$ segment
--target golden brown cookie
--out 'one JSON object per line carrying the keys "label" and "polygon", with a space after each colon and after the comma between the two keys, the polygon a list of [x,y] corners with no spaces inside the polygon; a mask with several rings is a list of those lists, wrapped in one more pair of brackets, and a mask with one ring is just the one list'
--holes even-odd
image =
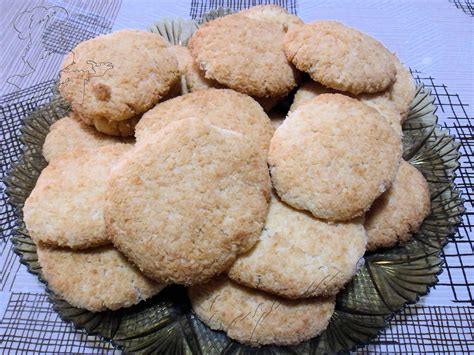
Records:
{"label": "golden brown cookie", "polygon": [[71,104],[73,110],[81,117],[85,117],[93,122],[97,120],[118,121],[130,119],[144,112],[155,105],[162,98],[167,94],[179,78],[179,73],[177,59],[170,47],[160,35],[140,30],[124,30],[90,39],[77,45],[65,59],[60,74],[60,82],[59,89],[64,98]]}
{"label": "golden brown cookie", "polygon": [[388,100],[381,95],[374,94],[372,95],[365,95],[363,94],[356,98],[360,101],[369,106],[377,110],[386,120],[395,131],[402,137],[402,132],[401,117],[399,112],[396,108],[392,101]]}
{"label": "golden brown cookie", "polygon": [[222,128],[232,130],[243,134],[252,140],[267,154],[271,138],[273,134],[273,130],[269,119],[258,103],[250,97],[228,89],[208,89],[199,91],[175,98],[159,104],[144,115],[136,128],[136,135],[138,143],[146,139],[160,130],[172,122],[185,118],[194,117],[207,120],[212,124]]}
{"label": "golden brown cookie", "polygon": [[298,73],[288,61],[283,51],[283,42],[284,32],[280,25],[271,22],[255,20],[241,15],[229,15],[204,24],[191,38],[188,45],[196,62],[204,72],[207,79],[213,79],[221,84],[238,91],[256,97],[281,97],[286,95],[296,86]]}
{"label": "golden brown cookie", "polygon": [[239,342],[253,346],[270,345],[293,345],[314,337],[321,333],[327,326],[334,311],[335,303],[334,297],[326,298],[313,298],[301,300],[290,300],[238,285],[224,276],[220,276],[205,284],[197,285],[189,289],[188,293],[191,300],[192,307],[197,316],[212,329],[225,331],[229,337]]}
{"label": "golden brown cookie", "polygon": [[114,248],[109,246],[80,251],[76,251],[69,249],[55,249],[38,244],[37,249],[38,258],[42,271],[42,278],[48,283],[48,287],[56,294],[61,297],[73,306],[86,309],[92,312],[99,312],[108,309],[113,310],[134,305],[160,292],[165,287],[145,277]]}
{"label": "golden brown cookie", "polygon": [[178,68],[181,75],[179,80],[171,90],[168,95],[170,99],[171,98],[189,93],[187,85],[185,76],[188,70],[188,68],[192,63],[192,57],[187,47],[179,45],[173,45],[171,48],[176,56],[178,63]]}
{"label": "golden brown cookie", "polygon": [[289,30],[286,35],[284,44],[285,52],[289,60],[300,70],[309,74],[312,79],[330,88],[355,94],[380,92],[386,89],[395,81],[396,69],[392,55],[380,42],[369,36],[335,21],[317,21],[312,23],[301,25]]}
{"label": "golden brown cookie", "polygon": [[293,102],[290,108],[290,111],[294,111],[299,108],[303,104],[308,102],[319,95],[323,94],[332,93],[336,93],[336,91],[328,88],[317,82],[310,80],[305,83],[299,87],[294,96]]}
{"label": "golden brown cookie", "polygon": [[280,6],[271,4],[269,5],[260,5],[254,6],[248,9],[238,12],[238,14],[255,20],[266,21],[274,23],[280,25],[284,32],[287,32],[288,30],[304,23],[300,18],[294,15],[288,13],[286,9]]}
{"label": "golden brown cookie", "polygon": [[43,147],[43,154],[46,160],[50,161],[59,157],[64,154],[79,150],[90,149],[94,149],[108,145],[119,144],[122,142],[115,138],[100,133],[91,127],[85,124],[79,120],[75,119],[70,116],[67,116],[57,121],[50,127],[50,131],[46,137]]}
{"label": "golden brown cookie", "polygon": [[393,246],[400,242],[404,243],[408,241],[412,233],[417,231],[420,225],[430,212],[430,194],[428,185],[424,177],[417,169],[406,162],[402,161],[396,178],[391,188],[375,201],[366,216],[365,226],[367,231],[368,237],[367,250],[375,250],[379,248]]}
{"label": "golden brown cookie", "polygon": [[381,116],[376,110],[352,98],[338,94],[322,94],[288,115],[287,119],[276,131],[272,139],[268,158],[273,184],[282,200],[296,208],[310,211],[315,217],[335,221],[349,220],[364,213],[378,196],[391,186],[397,172],[402,150],[400,137]]}
{"label": "golden brown cookie", "polygon": [[256,242],[263,226],[268,208],[270,184],[265,158],[254,143],[239,133],[214,126],[200,119],[190,118],[173,122],[146,140],[139,144],[123,158],[113,171],[108,185],[105,215],[107,230],[114,244],[146,275],[164,283],[176,283],[189,285],[204,281],[226,270],[235,260],[237,255],[250,249]]}
{"label": "golden brown cookie", "polygon": [[111,120],[104,118],[96,118],[92,119],[89,117],[82,116],[76,113],[72,112],[69,114],[73,118],[83,122],[88,125],[93,126],[99,132],[111,136],[128,138],[133,136],[135,131],[135,127],[142,115],[135,116],[129,119],[118,121]]}
{"label": "golden brown cookie", "polygon": [[270,207],[265,226],[259,241],[254,248],[245,254],[240,255],[228,272],[229,277],[235,281],[246,286],[293,299],[321,296],[335,295],[356,273],[359,260],[363,257],[366,249],[367,238],[362,219],[346,222],[331,224],[315,218],[309,213],[296,210],[280,201],[276,196],[272,196]]}
{"label": "golden brown cookie", "polygon": [[[356,96],[341,92],[340,94],[346,94],[351,97],[356,99],[377,110],[390,124],[395,131],[400,135],[402,135],[402,129],[400,121],[401,121],[400,115],[390,100],[386,98],[386,92],[379,94],[363,94]],[[314,81],[309,81],[300,87],[295,94],[293,103],[290,108],[290,112],[295,110],[319,95],[327,93],[338,93],[337,91],[328,88]]]}
{"label": "golden brown cookie", "polygon": [[124,144],[116,144],[91,150],[74,151],[52,160],[49,164],[41,173],[35,187],[26,201],[23,210],[25,223],[31,237],[36,244],[41,243],[53,246],[66,247],[77,249],[83,249],[105,244],[109,242],[105,232],[105,225],[103,217],[103,208],[105,201],[106,182],[111,168],[131,146]]}
{"label": "golden brown cookie", "polygon": [[210,88],[220,88],[221,86],[216,81],[205,78],[204,74],[195,63],[193,58],[188,48],[184,46],[173,46],[173,48],[177,57],[179,65],[179,68],[184,79],[184,86],[181,82],[182,87],[181,92],[183,95],[187,93]]}
{"label": "golden brown cookie", "polygon": [[388,91],[387,96],[394,105],[398,112],[400,113],[403,122],[407,117],[410,109],[410,106],[415,96],[416,92],[416,85],[412,75],[409,70],[404,67],[399,60],[394,54],[393,56],[394,60],[396,69],[396,79]]}

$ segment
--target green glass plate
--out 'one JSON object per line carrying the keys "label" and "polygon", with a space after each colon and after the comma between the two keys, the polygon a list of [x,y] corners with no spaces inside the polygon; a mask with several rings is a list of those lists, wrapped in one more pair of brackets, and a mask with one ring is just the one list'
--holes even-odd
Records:
{"label": "green glass plate", "polygon": [[[431,194],[431,212],[410,242],[403,246],[365,254],[363,264],[353,279],[337,297],[336,309],[327,329],[319,336],[293,347],[275,347],[267,346],[256,349],[244,346],[228,338],[225,333],[211,330],[193,315],[184,287],[170,286],[153,298],[138,305],[122,310],[97,313],[75,308],[46,288],[54,308],[65,321],[70,321],[78,328],[85,329],[88,334],[98,335],[118,348],[137,353],[209,354],[260,353],[276,354],[287,353],[332,353],[361,347],[376,336],[382,330],[393,315],[409,303],[413,303],[429,292],[429,288],[438,281],[437,275],[442,271],[441,250],[455,232],[464,212],[463,201],[453,181],[455,171],[459,165],[459,145],[449,133],[437,125],[436,109],[433,96],[423,86],[418,88],[409,116],[403,127],[404,158],[421,171],[428,180]],[[35,247],[26,230],[22,217],[22,209],[25,201],[31,192],[41,171],[47,164],[41,153],[43,142],[51,124],[68,113],[69,107],[60,96],[55,96],[50,103],[36,111],[25,120],[21,139],[24,144],[24,153],[17,163],[13,166],[6,181],[9,201],[15,208],[17,215],[17,227],[12,240],[22,263],[43,281]],[[181,37],[180,30],[167,31]]]}

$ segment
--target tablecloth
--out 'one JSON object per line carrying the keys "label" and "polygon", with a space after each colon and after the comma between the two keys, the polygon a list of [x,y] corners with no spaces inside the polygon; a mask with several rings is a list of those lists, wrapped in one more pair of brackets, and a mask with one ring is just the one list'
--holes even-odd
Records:
{"label": "tablecloth", "polygon": [[52,308],[44,291],[44,286],[22,266],[13,251],[10,241],[15,226],[12,208],[8,205],[3,180],[12,164],[17,160],[21,152],[19,137],[22,120],[36,108],[48,101],[62,59],[77,43],[101,34],[125,28],[146,29],[160,17],[181,17],[199,19],[206,12],[221,6],[236,10],[263,3],[277,3],[307,21],[322,19],[335,19],[373,35],[398,55],[404,64],[410,68],[417,82],[432,90],[438,109],[439,124],[450,130],[460,144],[461,156],[456,182],[465,200],[466,212],[458,232],[444,249],[443,256],[445,263],[437,285],[415,305],[410,306],[395,316],[378,338],[356,352],[361,353],[474,353],[474,232],[474,153],[473,115],[474,93],[474,35],[473,31],[474,3],[469,0],[420,0],[416,1],[386,0],[176,0],[99,1],[65,0],[9,1],[1,0],[0,5],[0,36],[1,40],[0,73],[0,291],[0,353],[113,353],[111,346],[96,337],[89,336],[60,320]]}

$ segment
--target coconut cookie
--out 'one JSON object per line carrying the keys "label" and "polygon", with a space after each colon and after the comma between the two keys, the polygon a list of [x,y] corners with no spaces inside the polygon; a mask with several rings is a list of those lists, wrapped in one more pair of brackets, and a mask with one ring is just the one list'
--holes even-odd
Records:
{"label": "coconut cookie", "polygon": [[143,141],[172,122],[191,117],[195,117],[201,119],[205,119],[210,123],[219,127],[235,131],[243,134],[256,143],[266,155],[268,150],[273,131],[270,120],[258,103],[250,97],[228,89],[209,89],[207,90],[201,90],[190,94],[178,97],[159,104],[144,115],[136,128],[136,136],[139,143]]}
{"label": "coconut cookie", "polygon": [[391,101],[379,95],[361,95],[358,99],[365,104],[377,110],[386,120],[395,131],[401,136],[402,132],[401,117],[399,112]]}
{"label": "coconut cookie", "polygon": [[188,45],[196,62],[204,72],[207,79],[213,79],[223,85],[248,95],[256,97],[281,97],[286,95],[296,86],[298,73],[288,61],[283,50],[283,42],[284,32],[280,25],[271,22],[255,20],[241,15],[229,15],[204,24],[191,38]]}
{"label": "coconut cookie", "polygon": [[129,119],[118,121],[110,120],[106,118],[93,118],[82,116],[72,111],[70,115],[76,119],[81,121],[90,126],[94,126],[97,131],[104,134],[117,137],[121,137],[128,138],[133,136],[135,131],[135,127],[140,119],[141,115],[135,116]]}
{"label": "coconut cookie", "polygon": [[386,89],[395,81],[396,69],[392,55],[381,43],[369,36],[335,21],[317,21],[312,23],[301,25],[289,30],[285,36],[284,47],[288,59],[300,70],[308,73],[312,79],[330,88],[355,94],[380,92]]}
{"label": "coconut cookie", "polygon": [[52,160],[49,164],[41,173],[35,187],[26,201],[23,211],[25,223],[31,237],[36,244],[42,243],[53,246],[66,247],[77,249],[87,248],[105,244],[109,242],[105,232],[105,225],[103,217],[103,208],[105,201],[106,182],[111,168],[130,147],[125,144],[117,144],[98,148],[94,150],[75,151]]}
{"label": "coconut cookie", "polygon": [[239,342],[253,346],[270,345],[293,345],[314,337],[321,333],[327,326],[335,308],[335,297],[325,298],[313,298],[301,300],[290,300],[241,286],[229,280],[222,275],[205,284],[197,285],[189,289],[188,293],[190,298],[193,310],[200,319],[212,329],[225,331],[229,337]]}
{"label": "coconut cookie", "polygon": [[75,307],[87,309],[92,312],[99,312],[108,309],[113,310],[134,305],[160,292],[165,286],[145,277],[115,249],[109,246],[80,251],[75,251],[68,249],[55,249],[38,244],[37,248],[38,260],[42,269],[42,278],[48,282],[48,287],[56,294]]}
{"label": "coconut cookie", "polygon": [[309,81],[305,83],[300,87],[299,87],[294,96],[293,102],[290,108],[290,111],[294,111],[304,104],[308,102],[319,95],[324,94],[331,93],[335,93],[335,91],[324,86],[314,81]]}
{"label": "coconut cookie", "polygon": [[294,15],[289,14],[287,10],[277,5],[257,5],[245,10],[239,12],[238,15],[244,16],[252,19],[271,22],[280,25],[284,32],[287,32],[288,30],[304,23],[300,18]]}
{"label": "coconut cookie", "polygon": [[59,89],[64,98],[71,104],[72,110],[82,118],[86,118],[95,124],[96,120],[113,122],[131,119],[154,106],[160,99],[164,97],[179,79],[178,63],[175,55],[166,42],[161,36],[149,32],[138,30],[124,30],[101,36],[81,43],[65,58],[60,74],[60,82]]}
{"label": "coconut cookie", "polygon": [[46,137],[43,147],[43,154],[46,160],[50,161],[58,158],[62,155],[79,150],[88,149],[96,149],[102,146],[120,144],[121,141],[115,138],[100,133],[91,127],[78,120],[68,116],[57,121],[50,127],[50,131]]}
{"label": "coconut cookie", "polygon": [[280,201],[277,197],[273,196],[271,200],[270,207],[265,226],[259,241],[253,249],[247,253],[239,256],[228,272],[229,277],[235,281],[249,287],[255,288],[292,299],[320,296],[335,295],[353,276],[357,270],[357,264],[366,251],[367,236],[361,220],[342,223],[331,224],[315,218],[306,212],[296,210]]}
{"label": "coconut cookie", "polygon": [[146,275],[164,283],[176,283],[189,285],[204,281],[226,270],[235,260],[238,254],[248,251],[256,242],[263,226],[268,208],[270,184],[265,158],[252,141],[235,132],[215,126],[196,118],[190,118],[171,123],[149,139],[137,145],[114,169],[109,181],[105,214],[107,230],[114,244]]}
{"label": "coconut cookie", "polygon": [[396,80],[389,89],[386,95],[394,105],[397,110],[401,116],[401,120],[403,121],[407,118],[410,108],[410,106],[415,96],[416,92],[416,85],[412,75],[411,75],[410,71],[406,69],[395,55],[393,55],[395,65],[396,69]]}
{"label": "coconut cookie", "polygon": [[[394,106],[392,102],[385,97],[384,94],[364,94],[357,96],[352,97],[359,100],[371,107],[375,108],[390,124],[395,131],[400,135],[402,135],[402,128],[400,122],[401,120],[400,115]],[[319,95],[327,93],[337,93],[337,91],[328,88],[314,81],[309,81],[300,87],[295,94],[293,103],[290,108],[290,111],[294,111],[303,105]]]}
{"label": "coconut cookie", "polygon": [[169,92],[166,99],[173,98],[177,96],[186,94],[189,92],[186,81],[186,74],[188,70],[187,68],[192,64],[192,58],[188,48],[184,46],[178,45],[173,45],[171,48],[176,56],[178,63],[178,69],[181,75],[179,80]]}
{"label": "coconut cookie", "polygon": [[184,46],[173,46],[176,55],[178,60],[180,70],[185,79],[184,84],[187,90],[181,90],[182,94],[210,88],[217,88],[221,87],[216,81],[205,78],[203,72],[199,68],[194,61],[192,56],[188,48]]}
{"label": "coconut cookie", "polygon": [[287,119],[276,131],[272,139],[268,159],[273,185],[283,201],[298,209],[309,210],[315,217],[333,221],[349,220],[364,213],[378,196],[391,186],[397,171],[402,152],[401,138],[381,116],[376,110],[354,99],[338,94],[322,94],[288,115]]}
{"label": "coconut cookie", "polygon": [[368,237],[367,250],[375,250],[379,248],[393,246],[400,242],[403,243],[408,241],[412,233],[417,231],[420,225],[430,212],[430,194],[428,185],[424,177],[417,169],[406,162],[402,161],[396,178],[391,188],[375,201],[366,216],[365,226],[367,231]]}

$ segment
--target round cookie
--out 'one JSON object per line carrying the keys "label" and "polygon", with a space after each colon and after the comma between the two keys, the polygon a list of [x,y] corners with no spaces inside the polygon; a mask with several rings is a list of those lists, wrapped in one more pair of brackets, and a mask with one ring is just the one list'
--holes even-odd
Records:
{"label": "round cookie", "polygon": [[189,285],[204,281],[226,270],[235,260],[238,254],[245,252],[255,244],[263,226],[268,208],[270,181],[265,159],[253,142],[238,133],[215,126],[196,118],[190,118],[171,123],[149,139],[137,145],[114,169],[109,180],[105,218],[108,232],[114,244],[146,275],[164,283],[176,283]]}
{"label": "round cookie", "polygon": [[229,337],[239,342],[252,346],[271,345],[293,345],[314,337],[321,333],[327,326],[335,308],[335,298],[313,298],[301,300],[290,300],[238,285],[224,276],[220,276],[205,284],[196,285],[188,290],[189,295],[194,312],[202,321],[212,329],[225,331]]}
{"label": "round cookie", "polygon": [[326,87],[321,84],[311,80],[299,87],[294,96],[293,102],[290,108],[290,111],[294,111],[304,104],[308,102],[319,95],[324,94],[331,93],[335,93],[335,91]]}
{"label": "round cookie", "polygon": [[238,15],[244,16],[255,20],[266,21],[274,23],[280,25],[284,32],[287,32],[288,30],[304,23],[300,18],[294,15],[289,14],[287,10],[277,5],[269,4],[271,5],[260,5],[254,6],[248,9],[240,11]]}
{"label": "round cookie", "polygon": [[181,95],[187,94],[189,92],[186,81],[186,75],[188,68],[192,63],[192,58],[188,48],[184,46],[178,45],[173,45],[171,48],[176,56],[178,63],[178,68],[181,75],[180,79],[170,91],[168,95],[168,99]]}
{"label": "round cookie", "polygon": [[[189,92],[193,92],[210,88],[223,88],[216,80],[206,79],[203,72],[202,72],[194,61],[188,48],[183,46],[172,46],[177,56],[180,70],[183,75],[184,80],[176,86],[180,86],[172,91],[178,92],[170,98],[186,94]],[[272,98],[274,97],[267,98],[254,98],[262,107],[266,113],[278,104],[281,98]]]}
{"label": "round cookie", "polygon": [[146,113],[136,127],[136,136],[138,143],[146,139],[168,125],[169,123],[190,117],[195,117],[201,119],[205,119],[210,123],[219,127],[235,131],[243,134],[252,140],[267,154],[273,132],[270,121],[268,117],[258,103],[250,97],[228,89],[209,89],[197,91],[193,93],[175,98],[159,104],[154,108]]}
{"label": "round cookie", "polygon": [[400,113],[402,122],[406,119],[410,110],[410,106],[415,96],[416,92],[416,85],[412,75],[411,75],[410,71],[406,69],[395,55],[393,55],[395,65],[396,69],[396,80],[389,89],[387,95],[399,113]]}
{"label": "round cookie", "polygon": [[240,255],[228,272],[229,277],[233,280],[246,286],[293,299],[321,296],[335,295],[356,273],[358,263],[366,251],[367,236],[361,220],[332,224],[317,219],[307,212],[296,210],[280,201],[277,197],[272,196],[270,207],[264,229],[256,246],[246,254]]}
{"label": "round cookie", "polygon": [[381,116],[376,110],[352,98],[337,94],[322,94],[288,115],[287,119],[276,131],[272,139],[268,158],[273,184],[282,200],[296,208],[310,211],[315,217],[332,221],[349,220],[364,213],[378,196],[389,188],[396,175],[402,152],[401,138]]}
{"label": "round cookie", "polygon": [[179,79],[179,73],[177,59],[170,47],[160,35],[140,30],[124,30],[90,39],[77,45],[65,59],[60,74],[60,82],[59,89],[63,97],[71,104],[72,110],[82,117],[86,117],[93,122],[97,120],[120,121],[130,119],[144,112],[155,105],[160,99],[164,97]]}
{"label": "round cookie", "polygon": [[285,36],[284,47],[288,59],[300,70],[309,74],[313,80],[317,81],[330,88],[355,94],[380,92],[386,89],[395,81],[396,69],[392,55],[381,43],[369,36],[335,21],[317,21],[312,23],[301,25],[289,30]]}
{"label": "round cookie", "polygon": [[192,56],[188,48],[184,46],[173,46],[173,48],[177,57],[179,65],[179,69],[184,77],[186,90],[181,90],[182,94],[210,88],[219,88],[221,87],[216,81],[205,78],[203,72],[199,68],[194,61]]}
{"label": "round cookie", "polygon": [[395,55],[392,55],[397,69],[396,80],[386,91],[374,94],[363,94],[355,97],[367,104],[379,110],[383,114],[387,116],[394,127],[396,122],[394,115],[394,111],[399,120],[398,124],[401,128],[401,124],[406,119],[410,110],[410,106],[416,93],[416,86],[413,78],[410,72],[405,68],[403,66]]}
{"label": "round cookie", "polygon": [[[400,122],[400,115],[394,106],[392,102],[385,97],[385,94],[363,94],[358,96],[354,96],[353,98],[357,99],[367,105],[376,109],[390,124],[395,131],[400,135],[402,135],[402,128]],[[309,81],[300,87],[295,94],[293,103],[290,108],[290,111],[294,111],[303,105],[319,95],[327,93],[337,93],[337,91],[328,88],[314,81]]]}
{"label": "round cookie", "polygon": [[37,249],[38,258],[42,271],[42,278],[48,283],[48,287],[56,294],[75,307],[87,309],[92,312],[99,312],[108,309],[113,310],[134,305],[160,292],[165,287],[145,277],[116,250],[112,246],[108,246],[81,251],[75,251],[68,249],[55,249],[38,244]]}
{"label": "round cookie", "polygon": [[115,144],[91,150],[76,151],[63,155],[59,159],[53,160],[48,165],[41,173],[35,187],[26,201],[23,210],[25,223],[31,237],[36,244],[42,243],[53,246],[68,247],[75,249],[82,249],[105,244],[109,242],[105,232],[105,225],[103,217],[103,207],[105,203],[106,182],[111,168],[131,146],[124,144]]}
{"label": "round cookie", "polygon": [[74,118],[83,122],[90,126],[94,126],[97,131],[104,134],[111,136],[128,138],[133,136],[135,131],[135,127],[140,119],[140,115],[135,116],[129,119],[118,121],[109,120],[105,118],[96,118],[92,119],[88,117],[82,116],[76,113],[72,112],[69,114]]}
{"label": "round cookie", "polygon": [[207,79],[213,79],[223,85],[248,95],[256,97],[281,97],[286,95],[296,86],[298,73],[288,61],[283,50],[283,42],[284,32],[280,25],[270,22],[256,20],[239,15],[229,15],[209,22],[203,25],[191,38],[188,45],[195,61],[204,72]]}
{"label": "round cookie", "polygon": [[86,149],[94,149],[107,145],[120,144],[121,141],[112,137],[100,133],[84,123],[69,116],[67,116],[57,121],[52,125],[43,145],[43,155],[48,162],[59,158],[60,156],[74,151]]}
{"label": "round cookie", "polygon": [[385,98],[379,95],[361,95],[358,99],[365,104],[377,110],[387,121],[394,130],[402,137],[401,117],[398,111],[395,107],[393,103]]}
{"label": "round cookie", "polygon": [[368,235],[368,239],[367,250],[375,250],[379,248],[395,246],[399,242],[403,243],[407,242],[411,236],[411,233],[416,232],[423,221],[430,214],[430,194],[428,185],[424,177],[417,169],[406,162],[402,161],[395,180],[392,187],[376,200],[366,215],[365,227]]}

